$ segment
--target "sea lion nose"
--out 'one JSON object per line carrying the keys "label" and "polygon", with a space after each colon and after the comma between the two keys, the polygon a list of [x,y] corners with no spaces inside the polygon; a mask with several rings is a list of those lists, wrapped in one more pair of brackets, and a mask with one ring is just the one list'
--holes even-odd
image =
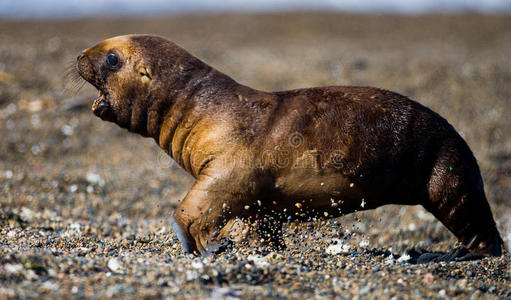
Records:
{"label": "sea lion nose", "polygon": [[80,51],[80,52],[77,57],[77,61],[83,56],[84,52],[85,51]]}

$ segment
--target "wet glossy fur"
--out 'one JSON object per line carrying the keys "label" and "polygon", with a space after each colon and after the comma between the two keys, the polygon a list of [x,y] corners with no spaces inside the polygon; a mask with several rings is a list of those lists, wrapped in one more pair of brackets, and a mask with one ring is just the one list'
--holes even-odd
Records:
{"label": "wet glossy fur", "polygon": [[[173,215],[172,223],[185,251],[206,253],[230,238],[230,231],[239,217],[257,220],[262,231],[275,233],[283,221],[289,219],[309,220],[314,217],[335,217],[358,210],[375,208],[387,204],[422,205],[442,222],[471,252],[492,255],[501,255],[501,240],[486,199],[478,165],[468,146],[447,121],[429,109],[399,94],[370,87],[335,86],[278,92],[262,92],[242,85],[202,62],[176,45],[160,37],[133,34],[108,40],[84,51],[78,59],[77,67],[83,78],[109,94],[110,107],[96,114],[129,130],[152,138],[195,178],[196,182]],[[104,67],[104,56],[113,51],[119,55],[123,65],[114,71]],[[278,234],[272,234],[271,239],[278,244]]]}

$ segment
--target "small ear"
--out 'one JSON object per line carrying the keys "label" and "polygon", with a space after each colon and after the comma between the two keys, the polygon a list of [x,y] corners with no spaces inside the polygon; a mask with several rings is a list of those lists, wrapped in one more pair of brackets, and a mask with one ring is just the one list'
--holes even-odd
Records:
{"label": "small ear", "polygon": [[152,80],[152,77],[149,69],[144,66],[139,66],[137,69],[138,74],[143,82],[146,83]]}

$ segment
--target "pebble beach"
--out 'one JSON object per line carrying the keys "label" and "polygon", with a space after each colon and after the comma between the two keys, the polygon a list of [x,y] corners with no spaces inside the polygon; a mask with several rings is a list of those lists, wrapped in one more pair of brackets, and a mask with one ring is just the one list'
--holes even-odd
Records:
{"label": "pebble beach", "polygon": [[[18,21],[0,19],[0,299],[285,299],[289,298],[310,299],[511,299],[511,272],[509,251],[511,240],[511,124],[511,18],[507,15],[439,15],[407,16],[296,12],[283,14],[197,14],[149,18]],[[374,86],[399,92],[431,108],[447,119],[467,141],[478,161],[484,178],[486,193],[507,250],[503,256],[465,262],[415,264],[415,257],[422,252],[450,251],[459,246],[456,238],[428,212],[419,206],[390,206],[310,223],[287,223],[283,228],[287,249],[275,250],[248,243],[208,257],[186,256],[170,227],[169,217],[193,183],[193,178],[172,161],[153,141],[127,132],[94,116],[90,109],[97,90],[73,76],[73,63],[79,51],[109,37],[129,33],[150,33],[164,36],[239,82],[258,89],[273,91],[327,85],[353,85]]]}

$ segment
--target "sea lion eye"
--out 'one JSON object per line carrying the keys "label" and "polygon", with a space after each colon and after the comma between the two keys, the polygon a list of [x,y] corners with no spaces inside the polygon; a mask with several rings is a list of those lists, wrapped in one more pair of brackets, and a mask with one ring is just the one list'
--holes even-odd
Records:
{"label": "sea lion eye", "polygon": [[105,60],[106,64],[110,67],[116,67],[118,65],[119,61],[119,59],[117,55],[113,53],[109,53],[111,54],[108,54]]}

